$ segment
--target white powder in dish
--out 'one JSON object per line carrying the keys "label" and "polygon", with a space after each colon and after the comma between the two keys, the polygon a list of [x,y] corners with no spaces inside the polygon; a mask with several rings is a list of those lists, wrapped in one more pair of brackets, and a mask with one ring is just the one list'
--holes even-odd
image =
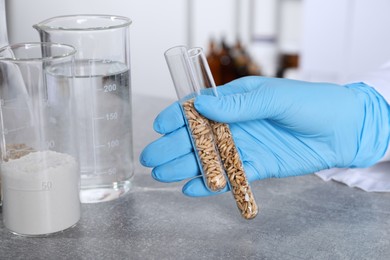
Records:
{"label": "white powder in dish", "polygon": [[6,228],[13,232],[24,235],[43,235],[61,231],[76,224],[80,218],[79,179],[79,174],[78,165],[76,161],[72,156],[52,151],[42,151],[38,152],[33,152],[21,158],[4,162],[1,166],[3,202],[3,221]]}

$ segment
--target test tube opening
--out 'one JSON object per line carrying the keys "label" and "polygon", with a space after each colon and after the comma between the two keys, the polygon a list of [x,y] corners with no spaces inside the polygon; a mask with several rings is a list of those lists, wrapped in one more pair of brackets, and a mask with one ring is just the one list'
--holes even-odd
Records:
{"label": "test tube opening", "polygon": [[191,62],[191,64],[194,76],[196,86],[199,90],[204,89],[211,89],[213,95],[217,97],[218,95],[216,88],[216,85],[209,66],[207,60],[205,56],[202,48],[198,47],[195,47],[188,50],[188,55]]}
{"label": "test tube opening", "polygon": [[188,94],[189,95],[194,93],[199,94],[199,88],[196,87],[193,70],[189,58],[187,48],[184,46],[175,46],[165,51],[164,55],[168,66],[178,99],[188,98]]}

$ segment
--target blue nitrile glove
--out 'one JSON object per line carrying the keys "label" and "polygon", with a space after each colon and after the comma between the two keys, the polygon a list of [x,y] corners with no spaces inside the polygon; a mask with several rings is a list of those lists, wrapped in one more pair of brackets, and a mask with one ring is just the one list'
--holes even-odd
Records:
{"label": "blue nitrile glove", "polygon": [[[356,83],[344,86],[326,83],[314,83],[284,79],[258,77],[253,76],[239,79],[218,88],[219,98],[205,95],[196,98],[195,106],[198,111],[209,119],[229,124],[233,137],[242,159],[247,176],[250,181],[274,177],[282,177],[302,175],[334,167],[366,167],[375,164],[385,153],[389,140],[389,107],[385,100],[372,88],[362,83]],[[154,123],[154,130],[164,135],[146,147],[139,158],[144,166],[153,167],[152,176],[157,180],[164,182],[173,182],[192,178],[183,188],[184,193],[191,196],[202,196],[211,194],[205,187],[201,178],[196,178],[200,173],[178,103],[175,103],[159,114]]]}

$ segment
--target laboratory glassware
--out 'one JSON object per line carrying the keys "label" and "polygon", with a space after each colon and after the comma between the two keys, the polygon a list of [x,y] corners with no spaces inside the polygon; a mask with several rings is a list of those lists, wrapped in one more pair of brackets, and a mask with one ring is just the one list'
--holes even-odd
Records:
{"label": "laboratory glassware", "polygon": [[[6,24],[6,13],[5,0],[0,0],[0,48],[4,46],[8,45],[7,22]],[[0,188],[0,206],[2,205],[1,198],[2,197],[1,192],[1,185]],[[0,84],[2,83],[3,79],[1,73],[0,76]],[[0,184],[1,182],[1,176],[0,178]]]}
{"label": "laboratory glassware", "polygon": [[130,190],[134,170],[133,159],[132,123],[130,67],[129,27],[131,23],[130,19],[125,17],[106,15],[70,15],[51,18],[32,26],[38,31],[42,42],[56,42],[69,44],[75,47],[77,51],[75,58],[75,91],[76,95],[78,141],[79,147],[79,157],[81,173],[81,203],[89,203],[106,201],[118,198]]}
{"label": "laboratory glassware", "polygon": [[211,191],[220,191],[226,184],[226,179],[235,200],[238,208],[245,219],[253,219],[258,213],[258,208],[244,170],[242,162],[228,125],[223,123],[216,122],[207,119],[198,113],[194,106],[194,98],[198,95],[212,95],[218,97],[217,89],[204,53],[201,48],[193,48],[188,50],[183,46],[178,46],[170,49],[165,52],[165,56],[183,113],[187,128],[189,132],[200,170],[202,174],[205,185]]}
{"label": "laboratory glassware", "polygon": [[[206,90],[202,92],[201,84],[197,84],[197,79],[189,57],[187,48],[184,46],[177,46],[167,50],[164,55],[168,66],[183,113],[188,130],[191,135],[191,140],[196,156],[199,168],[202,174],[206,187],[213,192],[223,189],[226,185],[226,181],[221,160],[220,160],[209,120],[198,113],[194,106],[194,97],[197,95],[206,94]],[[207,94],[214,94],[208,91]]]}
{"label": "laboratory glassware", "polygon": [[2,80],[0,84],[0,125],[1,137],[0,141],[1,155],[1,181],[3,200],[2,212],[4,226],[14,233],[27,236],[41,236],[61,231],[75,225],[80,220],[80,210],[79,187],[80,180],[75,139],[73,83],[72,79],[74,55],[76,51],[72,46],[52,43],[21,43],[0,48],[0,73]]}
{"label": "laboratory glassware", "polygon": [[5,0],[0,0],[0,47],[2,47],[8,45],[8,37],[7,30],[6,15],[6,11]]}
{"label": "laboratory glassware", "polygon": [[[258,207],[244,169],[243,164],[228,124],[217,122],[209,120],[214,135],[214,139],[228,180],[228,184],[234,198],[237,206],[240,211],[242,216],[246,219],[253,219],[258,213]],[[214,96],[218,97],[218,93],[216,87],[212,74],[202,48],[196,47],[188,50],[188,54],[194,77],[198,89],[211,89]]]}

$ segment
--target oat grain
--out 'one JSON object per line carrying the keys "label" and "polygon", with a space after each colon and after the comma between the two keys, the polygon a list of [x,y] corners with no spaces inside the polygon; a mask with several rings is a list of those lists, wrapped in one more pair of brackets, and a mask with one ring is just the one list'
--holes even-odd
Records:
{"label": "oat grain", "polygon": [[218,150],[215,144],[214,137],[209,120],[205,118],[197,112],[194,106],[194,100],[190,99],[182,103],[183,111],[188,122],[188,125],[193,141],[202,169],[206,184],[211,191],[218,191],[222,189],[226,186],[226,181],[222,164],[219,155]]}

